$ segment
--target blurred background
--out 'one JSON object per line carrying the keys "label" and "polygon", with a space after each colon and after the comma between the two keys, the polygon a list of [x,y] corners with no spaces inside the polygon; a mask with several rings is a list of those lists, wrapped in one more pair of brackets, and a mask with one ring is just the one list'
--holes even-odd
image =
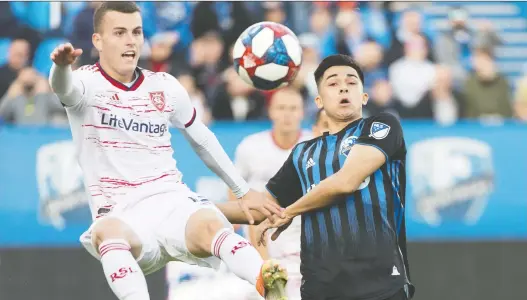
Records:
{"label": "blurred background", "polygon": [[[527,76],[527,2],[138,2],[142,9],[146,43],[139,66],[175,75],[187,89],[201,119],[212,128],[231,157],[240,141],[249,134],[271,128],[266,108],[272,93],[254,90],[238,77],[232,68],[231,49],[240,32],[254,23],[265,20],[285,24],[297,34],[303,48],[303,65],[293,85],[304,96],[305,124],[308,129],[317,110],[313,101],[317,92],[312,72],[323,57],[337,53],[352,55],[362,66],[365,73],[365,88],[371,99],[364,109],[365,117],[386,110],[401,118],[408,148],[407,228],[411,277],[417,288],[415,299],[485,300],[525,299],[524,283],[527,266]],[[0,2],[0,299],[62,300],[71,299],[114,299],[103,277],[99,263],[81,248],[77,238],[89,226],[90,218],[82,182],[82,174],[75,160],[75,151],[64,110],[50,89],[46,79],[51,65],[49,54],[57,44],[68,41],[85,52],[75,67],[97,62],[97,54],[91,45],[92,15],[99,2]],[[175,264],[148,277],[152,300],[243,299],[229,293],[242,285],[228,274]],[[227,201],[227,190],[224,184],[207,169],[177,132],[172,132],[176,158],[185,181],[192,189],[214,201]],[[201,286],[201,293],[177,297],[187,286]]]}

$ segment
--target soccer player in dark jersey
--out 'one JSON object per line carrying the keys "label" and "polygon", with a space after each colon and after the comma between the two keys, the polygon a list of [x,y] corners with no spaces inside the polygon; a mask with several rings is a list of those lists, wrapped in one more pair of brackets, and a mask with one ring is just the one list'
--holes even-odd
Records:
{"label": "soccer player in dark jersey", "polygon": [[360,68],[350,56],[334,55],[323,59],[315,73],[319,94],[315,100],[318,107],[324,110],[327,116],[329,130],[320,137],[298,144],[276,175],[267,184],[267,189],[284,209],[284,218],[267,219],[259,225],[261,233],[270,228],[278,228],[273,235],[274,240],[290,223],[296,215],[302,215],[301,254],[301,272],[303,276],[301,291],[303,300],[401,300],[411,298],[414,289],[410,282],[406,251],[405,214],[405,166],[406,148],[401,125],[393,115],[385,113],[362,119],[362,107],[368,102],[368,96],[363,89],[364,76]]}

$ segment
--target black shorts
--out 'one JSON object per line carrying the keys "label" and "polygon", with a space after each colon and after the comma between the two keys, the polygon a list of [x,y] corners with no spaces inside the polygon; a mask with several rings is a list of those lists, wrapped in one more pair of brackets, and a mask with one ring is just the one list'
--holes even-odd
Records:
{"label": "black shorts", "polygon": [[[400,290],[393,295],[387,298],[377,300],[409,300],[405,288],[401,288]],[[302,300],[309,300],[313,299],[322,300],[352,300],[354,299],[336,298],[323,298],[325,297],[319,298],[314,298],[304,299],[304,297],[302,297]]]}
{"label": "black shorts", "polygon": [[386,300],[408,300],[408,297],[405,288],[402,288],[394,295],[390,297],[385,299]]}

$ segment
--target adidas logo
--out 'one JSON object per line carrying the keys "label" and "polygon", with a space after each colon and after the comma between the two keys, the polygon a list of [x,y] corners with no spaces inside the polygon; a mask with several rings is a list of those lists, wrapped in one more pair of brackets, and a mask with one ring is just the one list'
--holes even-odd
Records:
{"label": "adidas logo", "polygon": [[119,97],[117,93],[115,93],[111,98],[111,100],[119,102],[117,101],[120,101]]}
{"label": "adidas logo", "polygon": [[401,275],[400,274],[396,266],[393,266],[392,273],[392,274],[390,275],[395,276]]}
{"label": "adidas logo", "polygon": [[309,160],[307,162],[306,166],[306,170],[310,168],[311,167],[312,167],[316,164],[314,160],[312,159],[314,158],[309,158]]}

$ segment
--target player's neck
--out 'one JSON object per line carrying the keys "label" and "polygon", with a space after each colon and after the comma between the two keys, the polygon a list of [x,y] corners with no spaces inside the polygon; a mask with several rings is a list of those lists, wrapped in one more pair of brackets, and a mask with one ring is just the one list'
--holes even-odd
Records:
{"label": "player's neck", "polygon": [[299,131],[287,132],[281,132],[277,130],[273,129],[271,133],[272,138],[275,145],[282,149],[287,150],[288,150],[294,147],[298,142],[300,138],[301,133],[300,129]]}
{"label": "player's neck", "polygon": [[108,75],[113,79],[121,83],[125,84],[130,83],[135,80],[136,74],[135,68],[130,74],[122,75],[118,73],[107,64],[104,60],[99,60],[99,64],[107,75]]}
{"label": "player's neck", "polygon": [[331,134],[335,134],[341,131],[345,128],[350,124],[355,121],[361,118],[363,116],[358,116],[351,119],[343,121],[337,120],[328,120],[328,125],[329,133]]}

